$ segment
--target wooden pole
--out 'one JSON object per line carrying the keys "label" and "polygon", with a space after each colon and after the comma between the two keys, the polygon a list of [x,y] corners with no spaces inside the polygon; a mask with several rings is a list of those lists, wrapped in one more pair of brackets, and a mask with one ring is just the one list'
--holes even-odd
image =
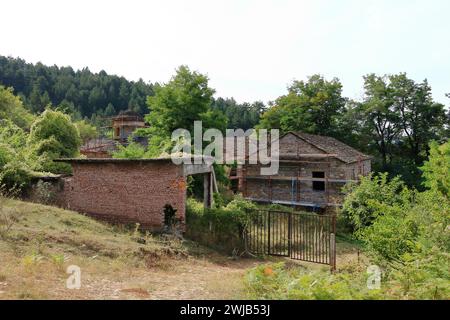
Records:
{"label": "wooden pole", "polygon": [[211,173],[206,173],[202,176],[204,176],[204,184],[203,182],[204,190],[204,198],[203,200],[204,208],[210,208],[211,206],[211,200],[212,196],[211,191]]}

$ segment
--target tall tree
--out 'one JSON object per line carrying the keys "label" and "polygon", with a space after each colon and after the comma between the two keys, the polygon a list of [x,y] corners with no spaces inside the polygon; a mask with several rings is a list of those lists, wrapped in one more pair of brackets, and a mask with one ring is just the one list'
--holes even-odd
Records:
{"label": "tall tree", "polygon": [[346,99],[342,97],[342,85],[339,80],[335,78],[329,81],[318,75],[313,75],[306,81],[294,81],[288,88],[288,94],[280,97],[276,100],[273,106],[263,114],[260,127],[267,128],[279,127],[283,132],[292,131],[302,131],[316,134],[332,136],[339,136],[339,131],[337,124],[337,119],[344,109]]}
{"label": "tall tree", "polygon": [[116,112],[130,108],[142,115],[147,112],[146,103],[147,96],[153,94],[152,84],[140,80],[136,82],[129,81],[124,78],[113,75],[109,75],[103,70],[98,73],[93,73],[87,68],[76,71],[69,67],[46,66],[41,63],[33,64],[27,63],[21,59],[0,56],[0,84],[14,89],[14,93],[24,97],[23,102],[28,109],[35,113],[42,113],[48,104],[59,105],[64,101],[73,105],[77,113],[84,117],[90,117],[95,114],[101,114],[110,103],[115,106]]}
{"label": "tall tree", "polygon": [[21,100],[16,96],[14,96],[12,88],[6,88],[0,85],[0,120],[11,120],[13,123],[21,128],[25,129],[29,128],[34,117],[25,109],[23,105]]}
{"label": "tall tree", "polygon": [[382,77],[371,74],[364,77],[364,84],[365,94],[364,99],[360,106],[364,121],[364,133],[370,136],[373,143],[377,149],[381,157],[383,171],[387,170],[388,156],[392,161],[392,156],[394,140],[398,137],[399,131],[398,123],[399,119],[398,115],[395,111],[393,105],[393,100],[391,90],[387,82],[387,77]]}
{"label": "tall tree", "polygon": [[226,115],[228,119],[228,128],[235,129],[242,129],[246,130],[254,127],[258,124],[261,115],[265,108],[265,106],[262,102],[258,101],[251,104],[247,103],[238,104],[233,98],[219,98],[213,100],[212,107],[214,109],[218,109]]}
{"label": "tall tree", "polygon": [[399,120],[398,124],[401,130],[402,136],[406,142],[407,148],[416,166],[420,166],[427,157],[428,146],[430,141],[434,139],[438,139],[443,132],[446,119],[444,105],[434,102],[431,95],[431,88],[426,80],[421,83],[416,83],[407,77],[405,73],[390,76],[389,78],[393,101],[393,107]]}
{"label": "tall tree", "polygon": [[150,112],[145,118],[150,125],[150,132],[154,134],[170,136],[173,130],[183,128],[192,131],[195,120],[205,120],[204,127],[223,128],[226,121],[220,111],[210,109],[213,94],[216,91],[208,86],[208,80],[207,76],[191,70],[186,66],[181,66],[177,69],[176,73],[167,84],[154,86],[155,95],[148,97],[147,101]]}

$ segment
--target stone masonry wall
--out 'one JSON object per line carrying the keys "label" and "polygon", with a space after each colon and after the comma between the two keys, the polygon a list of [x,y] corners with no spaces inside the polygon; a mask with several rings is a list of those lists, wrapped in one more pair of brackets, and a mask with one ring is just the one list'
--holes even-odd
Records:
{"label": "stone masonry wall", "polygon": [[186,180],[183,176],[181,167],[168,162],[145,162],[125,163],[73,163],[73,176],[65,180],[62,198],[65,207],[98,218],[115,223],[140,223],[141,227],[150,230],[162,230],[164,223],[164,207],[167,203],[177,210],[177,217],[181,219],[184,227],[185,217],[186,187]]}

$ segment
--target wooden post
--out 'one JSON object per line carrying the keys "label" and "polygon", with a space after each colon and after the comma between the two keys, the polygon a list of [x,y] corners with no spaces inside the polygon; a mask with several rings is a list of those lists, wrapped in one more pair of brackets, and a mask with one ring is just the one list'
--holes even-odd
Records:
{"label": "wooden post", "polygon": [[212,192],[211,173],[206,173],[202,176],[204,176],[204,184],[203,182],[204,188],[204,208],[210,208],[212,203]]}
{"label": "wooden post", "polygon": [[333,273],[336,269],[336,254],[335,233],[331,233],[330,236],[330,256],[329,258],[330,262],[331,270]]}
{"label": "wooden post", "polygon": [[333,215],[331,218],[331,223],[332,223],[331,227],[330,242],[330,260],[331,270],[332,272],[336,271],[336,238],[335,240],[336,232],[336,215]]}

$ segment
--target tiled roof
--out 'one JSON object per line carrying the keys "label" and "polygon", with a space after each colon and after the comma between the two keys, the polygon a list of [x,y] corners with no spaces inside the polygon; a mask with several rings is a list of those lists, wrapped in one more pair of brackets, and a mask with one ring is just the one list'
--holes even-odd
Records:
{"label": "tiled roof", "polygon": [[302,132],[290,132],[301,139],[313,145],[328,154],[334,154],[340,160],[347,163],[358,162],[356,161],[370,159],[371,157],[362,153],[357,150],[334,138],[330,137],[304,133]]}

